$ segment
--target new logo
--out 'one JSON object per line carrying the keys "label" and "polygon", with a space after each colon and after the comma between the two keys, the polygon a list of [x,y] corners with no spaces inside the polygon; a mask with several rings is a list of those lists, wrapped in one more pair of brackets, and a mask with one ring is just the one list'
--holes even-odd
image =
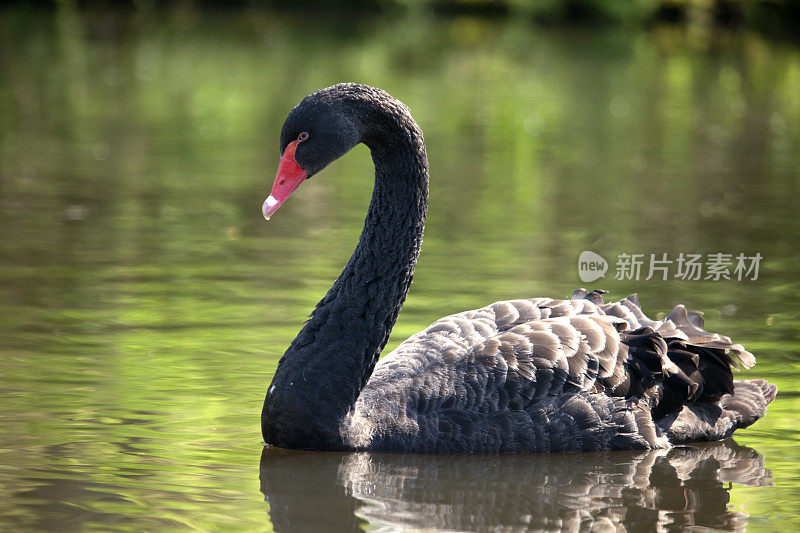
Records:
{"label": "new logo", "polygon": [[592,282],[605,276],[608,269],[608,263],[603,257],[596,253],[588,250],[581,253],[578,260],[578,270],[579,276],[582,282],[587,283]]}

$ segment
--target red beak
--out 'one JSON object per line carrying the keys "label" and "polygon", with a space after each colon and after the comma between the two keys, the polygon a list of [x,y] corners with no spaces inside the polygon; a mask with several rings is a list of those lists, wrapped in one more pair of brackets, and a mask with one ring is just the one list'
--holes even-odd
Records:
{"label": "red beak", "polygon": [[262,206],[262,211],[264,218],[268,220],[308,176],[308,172],[299,166],[294,157],[299,140],[296,140],[289,143],[285,149],[280,161],[275,181],[270,195],[264,202]]}

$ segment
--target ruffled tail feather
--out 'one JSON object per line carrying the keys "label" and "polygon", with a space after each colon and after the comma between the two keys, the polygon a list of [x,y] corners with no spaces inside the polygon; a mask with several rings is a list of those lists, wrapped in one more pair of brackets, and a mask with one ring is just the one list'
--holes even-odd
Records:
{"label": "ruffled tail feather", "polygon": [[677,305],[663,321],[652,320],[645,315],[635,294],[619,301],[606,304],[603,300],[604,291],[578,289],[571,298],[591,300],[607,315],[628,324],[630,328],[620,332],[620,338],[627,347],[626,372],[609,377],[603,384],[611,394],[648,400],[655,425],[674,443],[715,440],[727,437],[737,429],[749,426],[765,414],[767,406],[776,396],[777,387],[761,379],[734,381],[732,369],[751,368],[755,363],[755,357],[740,344],[723,335],[706,331],[702,313],[688,310],[682,305]]}

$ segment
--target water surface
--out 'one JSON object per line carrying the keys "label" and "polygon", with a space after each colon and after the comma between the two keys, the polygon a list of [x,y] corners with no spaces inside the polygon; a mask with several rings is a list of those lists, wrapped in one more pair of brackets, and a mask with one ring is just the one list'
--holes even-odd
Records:
{"label": "water surface", "polygon": [[[642,31],[541,28],[511,21],[469,19],[313,19],[267,13],[137,12],[125,14],[62,11],[42,14],[20,8],[0,15],[0,428],[0,525],[13,529],[104,530],[203,529],[304,530],[320,513],[345,529],[576,529],[609,524],[646,532],[655,524],[772,531],[800,529],[797,413],[800,381],[800,224],[797,216],[800,179],[800,49],[747,33],[689,33],[673,26]],[[430,214],[415,282],[388,348],[441,316],[510,297],[567,295],[579,285],[577,255],[591,249],[611,263],[607,277],[594,283],[620,297],[637,291],[647,313],[660,317],[678,302],[705,311],[708,327],[748,345],[760,362],[747,376],[768,378],[781,388],[765,419],[727,443],[648,453],[443,458],[263,451],[258,422],[263,394],[281,354],[350,256],[369,200],[372,168],[367,149],[360,147],[305,185],[267,224],[258,211],[275,173],[280,125],[289,109],[310,90],[350,79],[381,86],[407,103],[425,132],[431,166]],[[616,258],[625,252],[677,256],[681,253],[763,255],[758,280],[614,280]]]}

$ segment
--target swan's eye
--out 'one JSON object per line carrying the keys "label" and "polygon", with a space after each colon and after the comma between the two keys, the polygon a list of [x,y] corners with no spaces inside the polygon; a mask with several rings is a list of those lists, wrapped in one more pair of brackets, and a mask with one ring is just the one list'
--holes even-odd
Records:
{"label": "swan's eye", "polygon": [[309,136],[310,135],[306,132],[301,132],[299,135],[297,140],[301,142],[307,140]]}

